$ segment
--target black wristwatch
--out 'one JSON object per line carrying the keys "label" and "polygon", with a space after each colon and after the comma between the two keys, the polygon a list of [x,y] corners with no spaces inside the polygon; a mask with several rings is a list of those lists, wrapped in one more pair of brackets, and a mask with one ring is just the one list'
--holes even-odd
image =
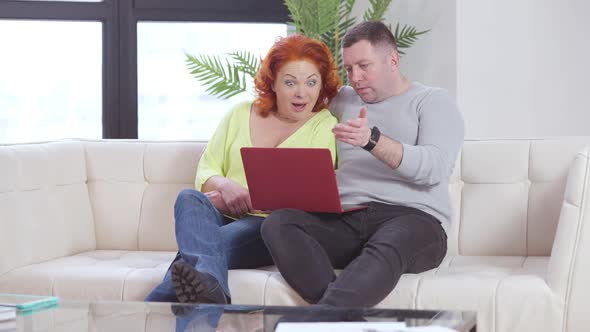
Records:
{"label": "black wristwatch", "polygon": [[376,145],[381,135],[380,131],[375,125],[371,130],[371,134],[368,142],[366,145],[362,146],[363,149],[367,151],[371,151]]}

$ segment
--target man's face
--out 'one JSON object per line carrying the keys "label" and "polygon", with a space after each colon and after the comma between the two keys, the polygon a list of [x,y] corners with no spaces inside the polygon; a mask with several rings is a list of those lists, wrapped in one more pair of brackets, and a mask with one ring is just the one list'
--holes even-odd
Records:
{"label": "man's face", "polygon": [[390,97],[389,91],[391,90],[393,73],[396,63],[392,51],[388,52],[385,47],[374,48],[367,40],[362,40],[349,47],[343,49],[343,62],[351,85],[364,102],[369,103],[376,103]]}

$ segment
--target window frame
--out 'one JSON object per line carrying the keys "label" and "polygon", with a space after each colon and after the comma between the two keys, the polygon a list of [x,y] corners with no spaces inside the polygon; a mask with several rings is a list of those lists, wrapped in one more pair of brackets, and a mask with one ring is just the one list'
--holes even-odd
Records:
{"label": "window frame", "polygon": [[288,12],[282,1],[272,0],[229,0],[221,1],[199,0],[104,0],[100,2],[34,1],[4,0],[0,2],[0,19],[19,20],[95,21],[102,23],[102,63],[102,136],[106,139],[138,139],[138,84],[137,61],[137,24],[142,21],[161,22],[239,22],[284,23],[288,21]]}

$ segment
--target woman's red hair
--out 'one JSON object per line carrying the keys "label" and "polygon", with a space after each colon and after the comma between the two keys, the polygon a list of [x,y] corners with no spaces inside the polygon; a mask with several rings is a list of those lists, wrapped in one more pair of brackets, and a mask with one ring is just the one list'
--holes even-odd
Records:
{"label": "woman's red hair", "polygon": [[313,108],[313,112],[317,112],[327,107],[330,102],[336,95],[341,84],[337,71],[337,66],[329,49],[323,42],[304,36],[297,34],[278,39],[271,48],[266,56],[262,61],[261,67],[255,77],[255,88],[258,96],[254,103],[258,110],[259,114],[266,116],[272,111],[277,111],[276,93],[272,90],[273,83],[275,82],[277,73],[284,64],[291,61],[297,61],[306,60],[316,65],[321,76],[322,84],[319,96],[317,101]]}

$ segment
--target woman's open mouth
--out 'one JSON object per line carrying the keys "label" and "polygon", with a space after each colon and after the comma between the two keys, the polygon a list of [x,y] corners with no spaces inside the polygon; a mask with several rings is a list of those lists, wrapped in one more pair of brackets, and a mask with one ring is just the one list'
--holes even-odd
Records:
{"label": "woman's open mouth", "polygon": [[300,112],[304,111],[307,104],[305,103],[292,103],[292,105],[294,109],[296,112]]}

